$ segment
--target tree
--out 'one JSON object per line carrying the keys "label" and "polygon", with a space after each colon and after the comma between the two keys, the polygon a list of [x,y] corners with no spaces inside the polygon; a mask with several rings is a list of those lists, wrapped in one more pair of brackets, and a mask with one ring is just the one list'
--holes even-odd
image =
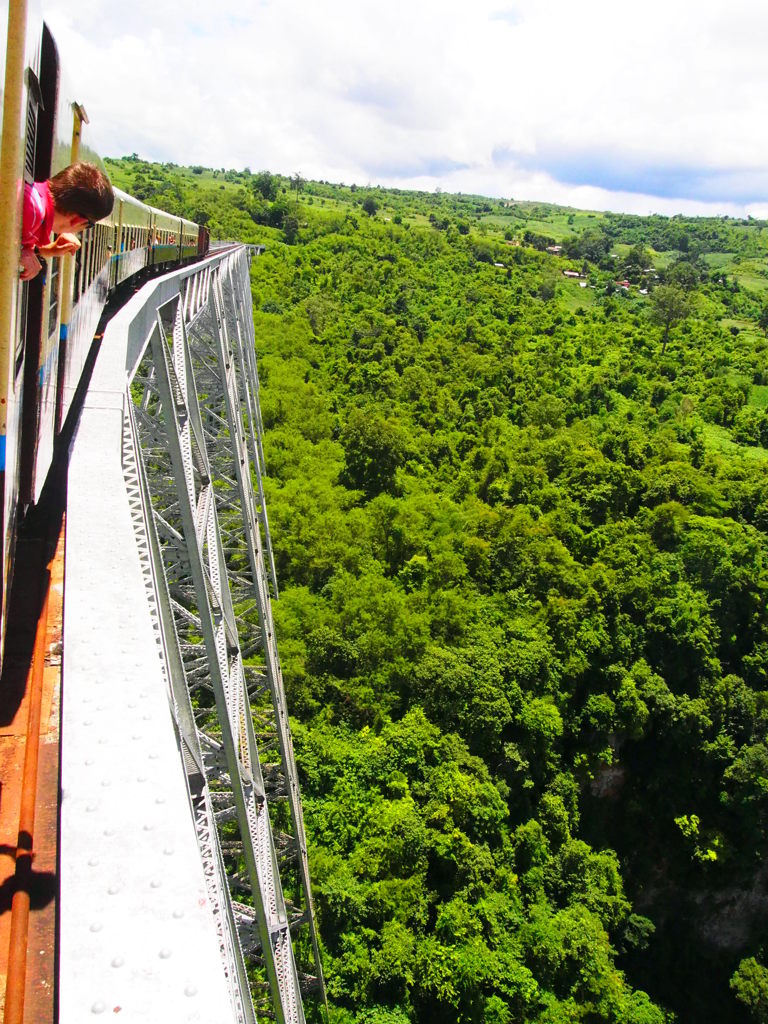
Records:
{"label": "tree", "polygon": [[749,958],[742,961],[730,981],[730,986],[738,1001],[747,1007],[751,1017],[758,1024],[768,1024],[768,970],[754,958]]}
{"label": "tree", "polygon": [[695,289],[698,284],[700,279],[700,275],[696,268],[690,260],[683,260],[681,259],[672,267],[667,276],[667,284],[676,285],[685,292],[689,293]]}
{"label": "tree", "polygon": [[297,217],[292,214],[288,214],[284,217],[283,224],[284,237],[288,245],[293,245],[298,236],[299,224]]}
{"label": "tree", "polygon": [[593,262],[598,262],[605,258],[610,250],[610,240],[603,230],[595,228],[587,228],[577,239],[574,255],[581,256]]}
{"label": "tree", "polygon": [[688,316],[690,311],[689,304],[682,289],[674,285],[660,285],[651,294],[650,318],[652,323],[663,329],[661,355],[664,356],[671,329]]}
{"label": "tree", "polygon": [[255,174],[252,178],[251,184],[254,191],[260,193],[265,200],[273,201],[277,198],[278,190],[278,179],[272,175],[269,171],[263,170]]}
{"label": "tree", "polygon": [[649,266],[651,258],[645,247],[641,242],[632,247],[627,255],[625,265],[625,270],[629,276],[631,273],[636,278]]}
{"label": "tree", "polygon": [[302,191],[306,182],[298,171],[290,179],[292,188],[296,191],[296,200],[298,201],[299,192]]}
{"label": "tree", "polygon": [[375,197],[369,196],[364,199],[362,204],[362,208],[369,216],[373,217],[376,213],[379,207]]}
{"label": "tree", "polygon": [[402,430],[397,423],[373,413],[368,413],[360,409],[353,409],[342,433],[342,439],[345,449],[346,475],[351,486],[362,490],[371,496],[393,488],[396,469],[405,462],[406,440]]}

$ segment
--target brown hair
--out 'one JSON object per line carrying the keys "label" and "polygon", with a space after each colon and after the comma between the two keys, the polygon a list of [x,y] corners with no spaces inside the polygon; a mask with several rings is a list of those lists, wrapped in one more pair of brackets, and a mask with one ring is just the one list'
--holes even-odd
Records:
{"label": "brown hair", "polygon": [[76,214],[89,221],[97,221],[107,216],[113,208],[114,196],[111,184],[105,174],[97,166],[79,161],[68,166],[51,178],[48,183],[57,210],[62,213]]}

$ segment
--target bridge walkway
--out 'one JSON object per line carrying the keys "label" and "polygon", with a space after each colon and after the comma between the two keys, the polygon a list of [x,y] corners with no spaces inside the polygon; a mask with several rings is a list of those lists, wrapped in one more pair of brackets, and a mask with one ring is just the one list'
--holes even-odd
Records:
{"label": "bridge walkway", "polygon": [[[247,261],[243,248],[218,252],[202,263],[151,281],[113,318],[104,336],[69,448],[65,525],[54,560],[42,709],[43,736],[34,868],[48,894],[31,918],[28,949],[49,965],[28,983],[25,1021],[71,1024],[118,1013],[133,1021],[254,1022],[265,1017],[302,1024],[305,992],[323,987],[313,915],[301,806],[269,600],[276,588],[262,484],[263,458]],[[0,756],[4,765],[23,757],[24,684],[18,677],[5,692],[16,712],[0,719]],[[0,808],[0,899],[15,850],[18,799],[8,786]],[[292,935],[308,927],[312,955],[302,966],[295,963]],[[262,771],[253,718],[269,753]],[[59,850],[56,858],[56,799],[60,758]],[[275,801],[287,801],[291,813],[270,814]],[[30,640],[20,631],[15,641],[24,649]],[[59,746],[59,669],[62,695]]]}

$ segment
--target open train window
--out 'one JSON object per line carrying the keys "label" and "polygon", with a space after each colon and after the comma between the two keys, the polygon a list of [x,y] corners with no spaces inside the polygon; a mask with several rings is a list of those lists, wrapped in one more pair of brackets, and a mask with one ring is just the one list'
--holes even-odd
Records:
{"label": "open train window", "polygon": [[50,284],[49,293],[47,333],[49,337],[55,330],[58,324],[59,292],[61,278],[60,269],[61,271],[60,260],[51,260],[48,265],[49,267],[49,280]]}

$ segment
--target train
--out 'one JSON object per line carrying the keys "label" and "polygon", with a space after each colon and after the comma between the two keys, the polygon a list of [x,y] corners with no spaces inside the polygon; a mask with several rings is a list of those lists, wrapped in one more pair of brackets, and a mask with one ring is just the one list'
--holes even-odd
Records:
{"label": "train", "polygon": [[27,511],[39,501],[105,306],[118,292],[129,292],[147,274],[159,273],[207,255],[210,241],[206,227],[155,208],[116,188],[112,213],[83,232],[78,253],[47,261],[45,272],[24,283],[18,278],[23,184],[45,180],[77,159],[105,167],[93,140],[84,98],[74,91],[54,38],[34,0],[3,0],[0,7],[7,15],[7,32],[0,39],[4,83],[0,146],[0,560],[0,662],[5,646],[8,607],[18,532]]}

